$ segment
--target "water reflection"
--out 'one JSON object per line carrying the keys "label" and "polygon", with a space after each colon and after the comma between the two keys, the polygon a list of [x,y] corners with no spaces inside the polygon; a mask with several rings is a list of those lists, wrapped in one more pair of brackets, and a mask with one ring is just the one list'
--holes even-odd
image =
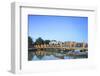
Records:
{"label": "water reflection", "polygon": [[65,51],[54,50],[56,51],[52,50],[47,51],[49,50],[37,50],[35,51],[29,51],[28,54],[28,59],[29,61],[36,60],[52,60],[65,59],[75,59],[84,58],[88,58],[88,53],[87,52],[73,51],[67,51],[63,50]]}

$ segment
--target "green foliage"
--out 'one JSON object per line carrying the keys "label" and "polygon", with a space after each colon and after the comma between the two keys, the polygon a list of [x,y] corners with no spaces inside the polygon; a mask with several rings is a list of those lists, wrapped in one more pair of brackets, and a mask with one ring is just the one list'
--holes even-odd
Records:
{"label": "green foliage", "polygon": [[50,40],[45,40],[44,42],[45,44],[49,44]]}
{"label": "green foliage", "polygon": [[43,40],[41,37],[37,38],[35,42],[34,43],[32,39],[29,35],[28,40],[28,45],[30,46],[35,44],[36,45],[45,44],[49,44],[50,40]]}
{"label": "green foliage", "polygon": [[40,37],[38,39],[37,37],[35,44],[41,45],[39,44],[44,44],[44,40]]}
{"label": "green foliage", "polygon": [[29,46],[33,45],[33,41],[31,37],[29,35],[28,38],[28,46]]}

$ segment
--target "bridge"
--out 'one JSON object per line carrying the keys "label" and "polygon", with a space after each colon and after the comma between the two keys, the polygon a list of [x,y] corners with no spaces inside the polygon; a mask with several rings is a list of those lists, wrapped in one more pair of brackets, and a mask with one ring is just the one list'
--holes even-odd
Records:
{"label": "bridge", "polygon": [[34,48],[39,49],[52,49],[65,50],[84,50],[88,51],[88,48],[84,46],[80,47],[70,46],[69,47],[65,46],[60,46],[54,45],[56,46],[52,45],[53,46],[49,45],[35,45]]}

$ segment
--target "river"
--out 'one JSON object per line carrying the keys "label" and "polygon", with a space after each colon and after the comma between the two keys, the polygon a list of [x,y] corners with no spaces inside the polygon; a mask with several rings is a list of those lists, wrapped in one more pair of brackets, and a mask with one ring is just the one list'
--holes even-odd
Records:
{"label": "river", "polygon": [[72,51],[68,52],[64,51],[54,51],[53,49],[53,51],[39,50],[37,51],[29,51],[28,54],[28,59],[29,61],[40,60],[52,60],[65,59],[79,59],[82,58],[80,59],[87,58],[88,58],[88,53],[86,52]]}

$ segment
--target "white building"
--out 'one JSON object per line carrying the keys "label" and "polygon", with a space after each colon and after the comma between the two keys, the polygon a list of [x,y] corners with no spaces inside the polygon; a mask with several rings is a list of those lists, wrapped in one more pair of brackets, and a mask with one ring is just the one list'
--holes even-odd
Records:
{"label": "white building", "polygon": [[58,44],[59,43],[55,40],[51,40],[49,43],[50,45],[54,44]]}
{"label": "white building", "polygon": [[49,42],[49,45],[53,45],[62,46],[63,42],[54,40],[53,40]]}

